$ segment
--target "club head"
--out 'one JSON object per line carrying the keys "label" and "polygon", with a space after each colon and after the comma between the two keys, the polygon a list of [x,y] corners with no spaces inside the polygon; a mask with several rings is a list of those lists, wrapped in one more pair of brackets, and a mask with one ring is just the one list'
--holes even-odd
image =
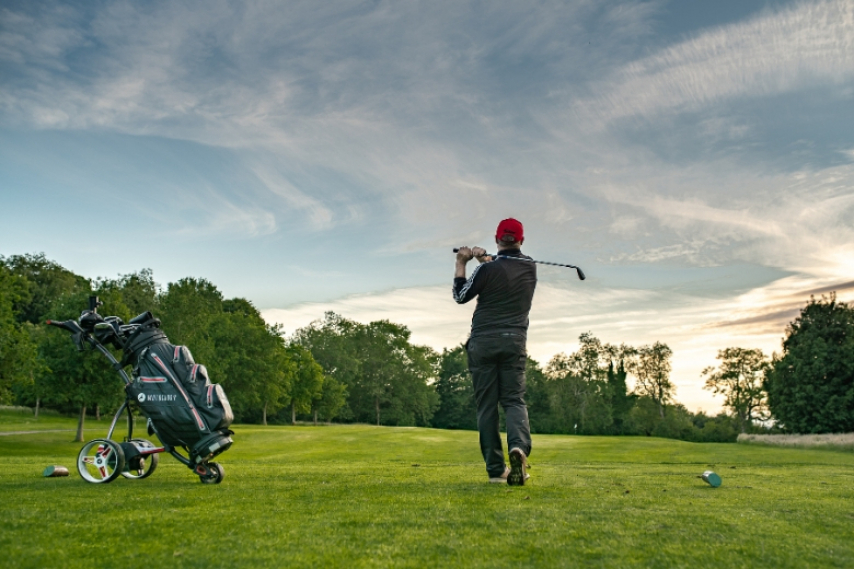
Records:
{"label": "club head", "polygon": [[586,278],[586,277],[583,272],[580,268],[576,268],[578,276],[580,280],[585,280]]}

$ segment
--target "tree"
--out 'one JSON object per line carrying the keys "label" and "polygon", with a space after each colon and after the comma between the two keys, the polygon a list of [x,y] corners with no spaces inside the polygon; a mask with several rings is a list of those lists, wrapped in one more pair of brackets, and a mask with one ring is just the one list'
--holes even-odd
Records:
{"label": "tree", "polygon": [[33,407],[34,418],[38,419],[41,406],[47,393],[47,388],[44,383],[43,378],[48,371],[43,359],[39,357],[39,347],[43,341],[47,326],[41,325],[34,325],[27,322],[20,325],[29,337],[29,349],[25,351],[19,348],[15,350],[18,358],[29,351],[28,358],[27,373],[19,375],[12,383],[13,402]]}
{"label": "tree", "polygon": [[711,417],[700,411],[692,416],[692,420],[694,427],[694,431],[692,440],[699,442],[736,442],[739,433],[733,417],[723,412],[714,417]]}
{"label": "tree", "polygon": [[817,300],[813,296],[796,319],[787,326],[782,356],[774,356],[764,386],[768,394],[768,404],[772,414],[787,431],[800,433],[854,432],[854,308],[843,302],[837,302],[835,293]]}
{"label": "tree", "polygon": [[644,346],[638,349],[638,358],[632,362],[631,370],[637,379],[636,388],[637,395],[649,397],[656,404],[661,420],[665,418],[665,407],[673,398],[675,387],[670,381],[669,377],[671,369],[670,359],[672,355],[671,349],[665,343],[657,342],[650,346]]}
{"label": "tree", "polygon": [[323,382],[321,398],[312,400],[312,408],[314,423],[317,426],[318,419],[318,415],[328,422],[335,418],[346,403],[347,395],[347,386],[339,382],[333,376],[325,376]]}
{"label": "tree", "polygon": [[[288,403],[293,378],[294,366],[277,328],[268,327],[258,311],[252,304],[244,299],[230,299],[218,303],[203,304],[196,309],[201,313],[196,315],[195,326],[207,326],[207,330],[195,330],[190,337],[209,349],[209,355],[198,357],[196,345],[189,345],[197,361],[205,364],[209,368],[212,381],[221,383],[228,393],[235,415],[242,418],[260,410],[262,423],[266,424],[268,413],[274,413]],[[218,306],[222,308],[220,313],[213,312]]]}
{"label": "tree", "polygon": [[378,321],[361,328],[357,342],[360,348],[359,358],[361,363],[357,389],[351,391],[355,408],[363,418],[369,413],[373,415],[376,425],[380,425],[382,420],[382,408],[401,407],[393,402],[394,395],[393,383],[404,374],[404,364],[403,359],[408,341],[408,330],[387,321]]}
{"label": "tree", "polygon": [[549,381],[548,385],[551,422],[552,428],[557,432],[587,434],[601,434],[612,424],[612,416],[608,401],[608,389],[604,377],[605,372],[599,365],[599,350],[601,343],[590,334],[582,334],[580,338],[581,346],[579,350],[571,355],[559,354],[553,357],[546,368],[545,375]]}
{"label": "tree", "polygon": [[767,419],[767,401],[762,385],[764,375],[769,367],[769,362],[760,349],[727,348],[718,352],[717,359],[721,361],[717,369],[712,366],[705,368],[700,375],[706,377],[705,389],[711,390],[716,394],[723,394],[725,398],[724,406],[729,408],[736,417],[741,433],[746,433],[753,423],[754,419]]}
{"label": "tree", "polygon": [[37,355],[36,344],[32,341],[29,323],[21,323],[14,306],[21,306],[28,293],[28,283],[25,278],[14,274],[3,262],[0,257],[0,403],[11,402],[12,390],[32,383],[37,363]]}
{"label": "tree", "polygon": [[655,431],[658,424],[662,422],[662,418],[659,414],[658,405],[648,396],[638,396],[633,407],[630,412],[629,417],[630,430],[635,434],[639,434],[647,436],[652,436]]}
{"label": "tree", "polygon": [[350,403],[361,372],[361,363],[357,339],[364,325],[344,318],[332,312],[327,312],[322,320],[314,321],[308,326],[295,331],[292,341],[310,350],[313,356],[323,369],[326,376],[331,377],[344,386],[348,396],[343,406],[338,409],[341,417],[346,420],[354,420],[355,414]]}
{"label": "tree", "polygon": [[57,303],[62,301],[65,296],[77,293],[87,293],[91,290],[89,281],[83,277],[75,274],[56,263],[47,259],[43,254],[34,254],[16,255],[4,260],[6,264],[12,273],[24,279],[27,287],[26,294],[20,295],[15,302],[15,310],[19,315],[19,320],[29,322],[33,324],[41,324]]}
{"label": "tree", "polygon": [[[44,387],[46,401],[62,408],[70,406],[78,410],[78,427],[75,441],[82,442],[86,411],[90,406],[116,403],[122,399],[122,385],[110,363],[100,353],[85,346],[83,352],[78,352],[68,332],[57,329],[45,330],[39,346],[39,356],[43,363],[41,376],[37,378],[38,383]],[[80,311],[80,306],[88,307],[88,297],[92,291],[81,291],[63,297],[52,304],[47,317],[58,321],[76,318]]]}
{"label": "tree", "polygon": [[159,300],[157,286],[153,279],[153,272],[149,269],[144,269],[138,272],[122,275],[115,279],[100,279],[96,280],[93,287],[104,303],[102,313],[117,316],[126,321],[146,311],[152,311],[157,315],[159,311]]}
{"label": "tree", "polygon": [[434,362],[437,356],[428,348],[413,345],[409,343],[411,333],[405,326],[382,320],[369,323],[361,329],[357,341],[360,348],[360,373],[357,389],[351,391],[351,404],[356,403],[354,410],[358,409],[364,419],[371,409],[376,424],[415,425],[428,425],[438,403],[438,397],[429,382],[435,377]]}
{"label": "tree", "polygon": [[652,436],[685,440],[692,440],[695,430],[691,418],[690,412],[681,404],[675,403],[668,405],[664,417],[660,413],[661,408],[656,400],[648,396],[639,396],[629,415],[629,429],[635,433]]}
{"label": "tree", "polygon": [[341,411],[345,419],[380,424],[405,425],[428,425],[438,403],[438,397],[431,383],[436,378],[438,355],[429,348],[412,345],[409,341],[411,332],[404,326],[384,320],[363,324],[357,323],[330,312],[323,319],[297,331],[293,341],[308,348],[326,373],[347,386],[348,396],[347,404]]}
{"label": "tree", "polygon": [[549,406],[549,432],[564,433],[578,433],[579,423],[583,430],[588,403],[588,387],[580,377],[571,372],[572,364],[570,357],[563,353],[555,355],[546,366],[544,374],[548,381],[547,387]]}
{"label": "tree", "polygon": [[217,371],[215,344],[210,335],[215,329],[212,321],[224,312],[222,295],[212,283],[204,279],[185,278],[173,283],[168,284],[166,292],[159,299],[160,314],[154,314],[162,320],[162,327],[173,344],[186,345],[190,347],[194,356],[198,361],[205,362],[213,371]]}
{"label": "tree", "polygon": [[607,343],[603,348],[603,354],[608,362],[608,366],[606,374],[606,380],[609,390],[610,403],[613,417],[613,434],[628,434],[629,430],[628,422],[631,410],[634,406],[637,395],[630,393],[627,384],[628,369],[630,369],[637,354],[637,349],[623,344],[616,346]]}
{"label": "tree", "polygon": [[29,343],[19,334],[20,344],[15,349],[18,358],[26,356],[29,368],[16,390],[17,395],[29,402],[34,400],[37,409],[43,401],[65,410],[71,407],[78,411],[79,416],[76,440],[82,440],[87,406],[116,403],[121,397],[121,386],[108,362],[100,354],[87,350],[81,354],[76,351],[69,335],[56,329],[44,330],[44,319],[64,320],[76,318],[88,304],[88,296],[93,293],[88,280],[67,270],[40,254],[14,256],[1,262],[5,274],[10,274],[25,286],[18,288],[13,304],[16,319],[21,325],[19,330],[26,331]]}
{"label": "tree", "polygon": [[476,408],[472,381],[468,367],[467,354],[464,344],[450,350],[446,349],[440,355],[438,377],[434,387],[439,397],[439,405],[431,420],[431,425],[436,428],[477,430]]}
{"label": "tree", "polygon": [[544,387],[548,394],[549,412],[546,421],[538,420],[538,424],[543,424],[552,432],[591,434],[600,434],[606,432],[612,424],[612,415],[609,403],[609,389],[605,380],[606,372],[603,358],[603,345],[596,337],[589,333],[584,333],[579,336],[580,349],[569,356],[563,353],[555,355],[547,366],[544,374],[546,381],[541,387],[536,381],[532,383],[532,402],[536,406],[541,398],[538,392]]}
{"label": "tree", "polygon": [[529,356],[526,360],[526,392],[525,399],[528,410],[531,433],[552,433],[551,420],[551,409],[549,403],[549,380],[538,362]]}
{"label": "tree", "polygon": [[323,369],[314,359],[310,351],[301,345],[293,343],[288,347],[290,359],[294,367],[290,396],[291,418],[292,424],[296,424],[296,415],[311,412],[313,401],[321,399],[324,380]]}
{"label": "tree", "polygon": [[262,424],[267,425],[268,414],[274,414],[280,409],[287,405],[291,397],[291,392],[296,374],[296,366],[282,340],[278,328],[273,328],[274,332],[278,338],[270,353],[266,354],[266,358],[272,361],[272,367],[270,375],[266,378],[262,378],[255,384],[262,404]]}
{"label": "tree", "polygon": [[673,404],[667,406],[667,411],[664,418],[658,421],[653,430],[652,435],[657,437],[670,438],[684,440],[693,440],[695,429],[691,419],[692,415],[683,405],[676,402],[671,403]]}

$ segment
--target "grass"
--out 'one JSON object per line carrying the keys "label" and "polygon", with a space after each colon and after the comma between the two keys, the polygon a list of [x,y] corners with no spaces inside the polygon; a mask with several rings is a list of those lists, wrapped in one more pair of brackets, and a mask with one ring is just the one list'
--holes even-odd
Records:
{"label": "grass", "polygon": [[793,447],[803,447],[841,451],[854,451],[854,433],[840,433],[838,434],[779,434],[773,435],[751,434],[739,434],[738,443],[757,444]]}
{"label": "grass", "polygon": [[[190,567],[416,567],[444,565],[466,567],[746,567],[851,567],[854,563],[854,543],[850,538],[854,520],[854,454],[736,444],[699,444],[651,438],[535,436],[531,484],[518,488],[487,484],[475,432],[362,426],[270,427],[238,425],[234,447],[220,458],[227,475],[221,486],[201,485],[188,469],[166,455],[151,478],[139,481],[120,479],[109,485],[89,485],[76,475],[75,459],[81,444],[71,442],[73,431],[0,436],[0,543],[4,567],[115,567],[136,565]],[[49,464],[66,465],[73,474],[67,478],[41,478],[41,471]],[[724,485],[714,490],[696,477],[709,468],[722,476]],[[104,436],[109,422],[87,422],[87,439]],[[74,419],[64,419],[66,429],[74,429]]]}
{"label": "grass", "polygon": [[[56,430],[68,430],[76,432],[77,426],[77,419],[64,416],[52,410],[41,409],[38,418],[34,417],[33,409],[26,407],[20,407],[0,406],[0,436],[9,433]],[[85,426],[96,431],[102,431],[96,436],[105,436],[115,410],[109,413],[101,416],[100,421],[96,421],[93,417],[87,416]],[[138,414],[134,416],[136,425],[145,425],[145,419]],[[120,425],[126,425],[126,414],[120,420]]]}
{"label": "grass", "polygon": [[76,422],[60,415],[54,412],[47,412],[41,411],[38,419],[34,418],[33,412],[28,408],[19,407],[21,408],[0,408],[0,433],[27,431],[59,429],[76,429]]}

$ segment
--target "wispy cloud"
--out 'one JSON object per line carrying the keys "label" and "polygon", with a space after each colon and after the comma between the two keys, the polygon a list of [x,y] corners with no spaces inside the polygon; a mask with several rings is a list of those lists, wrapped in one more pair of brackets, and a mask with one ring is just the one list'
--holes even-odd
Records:
{"label": "wispy cloud", "polygon": [[813,295],[823,295],[831,292],[848,291],[854,288],[854,281],[849,281],[847,282],[837,283],[823,286],[806,291],[804,294]]}
{"label": "wispy cloud", "polygon": [[318,200],[297,189],[294,185],[275,168],[262,164],[257,164],[252,167],[252,171],[270,192],[283,199],[287,207],[295,208],[305,214],[310,221],[310,225],[316,230],[326,229],[332,225],[333,219],[333,212]]}
{"label": "wispy cloud", "polygon": [[[441,11],[421,4],[368,6],[342,2],[319,10],[289,3],[286,13],[257,2],[240,8],[224,2],[208,2],[200,13],[194,6],[163,3],[144,10],[130,2],[116,2],[92,15],[56,6],[41,19],[15,14],[23,23],[16,34],[5,35],[5,58],[19,75],[0,98],[5,120],[54,128],[104,128],[137,134],[155,134],[246,150],[247,167],[271,193],[272,200],[258,199],[258,208],[276,212],[278,206],[299,211],[307,229],[330,230],[338,224],[368,218],[365,201],[385,212],[399,237],[384,245],[407,253],[426,240],[407,233],[429,224],[434,238],[459,232],[463,225],[513,213],[562,229],[582,217],[594,226],[612,222],[579,194],[598,200],[596,178],[583,170],[589,158],[608,171],[635,170],[647,157],[628,155],[609,138],[579,130],[577,120],[552,113],[590,87],[606,95],[593,106],[614,117],[706,103],[734,92],[735,76],[774,77],[774,72],[849,77],[850,4],[828,2],[761,14],[753,20],[710,31],[627,65],[618,65],[632,50],[624,47],[651,33],[656,3],[548,3],[526,10],[508,2],[483,11],[464,3],[446,3]],[[659,197],[655,204],[622,201],[633,209],[678,207],[683,228],[699,216],[737,231],[752,221],[744,211],[706,206],[700,198]],[[746,127],[708,118],[704,128],[712,136],[734,136]],[[292,167],[309,172],[300,185],[294,183]],[[50,61],[61,72],[46,74],[40,61]],[[483,203],[486,207],[460,211],[458,203]],[[530,197],[521,205],[516,198],[520,192]],[[670,215],[667,224],[679,225],[679,217]],[[581,39],[596,39],[595,51]],[[579,76],[594,82],[576,86]],[[798,37],[796,50],[786,42]]]}
{"label": "wispy cloud", "polygon": [[767,96],[824,85],[838,84],[854,77],[854,4],[846,0],[832,0],[817,2],[802,2],[781,11],[766,11],[748,21],[700,33],[695,37],[625,66],[597,90],[606,94],[589,106],[582,102],[578,106],[610,120],[636,115],[646,116],[666,111],[693,110],[728,98]]}
{"label": "wispy cloud", "polygon": [[790,269],[839,279],[849,275],[854,261],[854,228],[848,221],[854,214],[854,165],[843,165],[831,168],[771,174],[746,171],[731,161],[722,161],[679,168],[670,167],[667,179],[654,175],[640,174],[637,180],[622,182],[617,177],[599,188],[600,195],[616,206],[615,221],[610,229],[625,239],[634,238],[634,243],[609,258],[614,262],[654,262],[680,259],[691,264],[703,266],[739,261]]}
{"label": "wispy cloud", "polygon": [[800,312],[800,308],[790,308],[787,309],[764,313],[760,315],[741,318],[715,323],[715,326],[720,327],[747,326],[759,324],[764,324],[769,325],[778,330],[784,328],[786,324],[796,318]]}
{"label": "wispy cloud", "polygon": [[173,235],[188,237],[194,240],[204,240],[216,236],[226,236],[230,238],[250,238],[273,234],[277,228],[276,218],[273,213],[251,204],[240,203],[209,186],[189,188],[175,188],[170,197],[157,201],[149,200],[139,200],[138,196],[126,194],[122,199],[131,207],[146,210],[152,219],[156,219],[165,227],[170,227]]}

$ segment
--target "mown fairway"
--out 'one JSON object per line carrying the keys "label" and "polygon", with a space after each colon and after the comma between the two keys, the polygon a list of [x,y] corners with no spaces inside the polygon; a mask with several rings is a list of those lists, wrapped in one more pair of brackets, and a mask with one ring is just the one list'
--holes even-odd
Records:
{"label": "mown fairway", "polygon": [[[436,566],[479,567],[513,566],[854,567],[854,455],[848,453],[718,444],[696,444],[649,438],[536,436],[531,483],[521,489],[487,484],[474,432],[361,426],[283,427],[236,426],[235,446],[221,457],[227,477],[221,486],[202,485],[190,471],[166,455],[151,478],[135,482],[121,478],[109,485],[89,485],[77,476],[75,463],[80,444],[69,442],[73,436],[74,420],[50,417],[37,423],[23,421],[24,415],[0,411],[0,546],[3,567],[315,567]],[[45,479],[40,472],[49,464],[65,465],[73,472],[69,478]],[[696,477],[711,468],[723,477],[723,486],[714,490]],[[87,439],[106,434],[107,420],[87,422]],[[7,435],[3,432],[45,430],[39,434]]]}

